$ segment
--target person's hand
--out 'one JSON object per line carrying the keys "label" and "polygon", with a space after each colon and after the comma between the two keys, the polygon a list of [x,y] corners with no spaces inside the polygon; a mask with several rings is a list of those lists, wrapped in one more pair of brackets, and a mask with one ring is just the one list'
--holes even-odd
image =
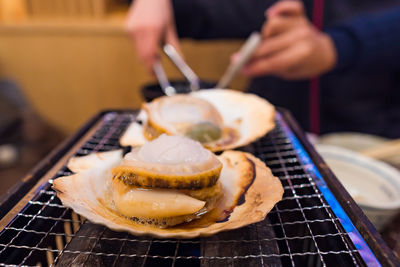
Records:
{"label": "person's hand", "polygon": [[129,10],[125,25],[125,28],[133,40],[135,45],[137,54],[139,58],[145,65],[149,72],[152,72],[153,65],[158,56],[158,47],[164,42],[173,45],[177,51],[180,51],[179,41],[177,36],[172,6],[170,0],[135,0]]}
{"label": "person's hand", "polygon": [[[248,63],[242,68],[242,73],[247,76],[275,75],[285,79],[301,79],[314,77],[329,71],[333,68],[336,63],[336,51],[333,43],[330,37],[326,34],[318,30],[310,23],[306,17],[303,4],[299,1],[285,0],[277,3],[268,9],[265,14],[267,19],[262,29],[262,36],[263,40]],[[233,60],[235,60],[234,54]]]}

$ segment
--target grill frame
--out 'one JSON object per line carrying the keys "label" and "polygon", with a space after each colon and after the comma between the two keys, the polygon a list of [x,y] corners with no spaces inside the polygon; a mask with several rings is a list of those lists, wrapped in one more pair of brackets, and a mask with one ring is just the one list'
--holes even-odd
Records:
{"label": "grill frame", "polygon": [[354,200],[322,158],[317,152],[307,139],[300,127],[288,110],[286,110],[283,114],[292,131],[299,140],[308,155],[318,170],[322,175],[325,182],[334,195],[337,201],[346,213],[349,218],[380,262],[384,266],[399,266],[400,264],[399,260],[388,246],[376,229]]}
{"label": "grill frame", "polygon": [[[382,265],[390,265],[394,266],[398,263],[397,259],[381,238],[374,228],[350,196],[306,139],[300,128],[287,110],[279,109],[280,113],[290,129],[300,142],[318,170],[323,176],[325,181],[341,206],[344,210],[368,245],[373,250],[375,255]],[[5,219],[4,215],[15,207],[20,200],[27,194],[42,177],[46,173],[58,162],[64,157],[66,152],[70,151],[84,136],[89,134],[90,130],[95,128],[96,124],[99,124],[108,113],[119,112],[136,112],[132,110],[107,110],[99,113],[95,116],[75,134],[58,147],[18,184],[8,191],[8,193],[0,200],[0,218]]]}

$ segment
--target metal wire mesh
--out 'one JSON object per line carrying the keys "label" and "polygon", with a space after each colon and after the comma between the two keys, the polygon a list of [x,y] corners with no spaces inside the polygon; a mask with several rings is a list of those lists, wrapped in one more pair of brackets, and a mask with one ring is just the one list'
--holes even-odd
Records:
{"label": "metal wire mesh", "polygon": [[[365,265],[346,232],[319,190],[314,179],[303,166],[287,135],[287,129],[281,126],[286,123],[278,118],[276,128],[261,140],[245,148],[264,161],[271,169],[274,175],[280,178],[285,190],[284,197],[269,214],[266,220],[240,229],[219,234],[211,237],[186,240],[167,239],[161,240],[148,237],[138,237],[123,233],[113,232],[105,227],[93,224],[63,206],[51,188],[52,180],[42,186],[35,196],[0,233],[0,265],[25,265],[29,266],[57,264],[63,265],[72,264],[116,266],[122,265],[143,266],[241,266],[245,264],[253,264],[257,266],[335,266],[339,264],[350,266]],[[79,156],[98,151],[106,151],[119,148],[119,138],[131,121],[136,117],[130,112],[111,112],[104,116],[102,126],[75,154]],[[72,173],[64,166],[54,178]]]}

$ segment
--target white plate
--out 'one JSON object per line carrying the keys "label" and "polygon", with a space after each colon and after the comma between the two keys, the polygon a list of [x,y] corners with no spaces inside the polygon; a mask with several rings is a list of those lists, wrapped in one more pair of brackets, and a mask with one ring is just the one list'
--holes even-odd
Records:
{"label": "white plate", "polygon": [[[354,132],[337,132],[323,135],[319,137],[316,143],[320,144],[324,144],[336,146],[345,148],[354,151],[360,152],[363,150],[369,149],[377,147],[390,140],[390,139],[374,135],[367,134]],[[381,159],[386,162],[396,166],[400,166],[400,150],[397,155],[393,155],[388,157]]]}

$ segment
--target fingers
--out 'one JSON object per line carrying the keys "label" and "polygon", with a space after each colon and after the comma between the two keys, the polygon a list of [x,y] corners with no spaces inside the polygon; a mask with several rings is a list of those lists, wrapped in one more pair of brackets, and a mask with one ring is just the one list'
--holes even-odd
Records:
{"label": "fingers", "polygon": [[305,16],[303,4],[301,2],[292,0],[285,0],[277,3],[266,12],[267,20],[263,27],[262,32],[263,41],[257,49],[249,63],[242,69],[242,73],[249,76],[274,75],[286,79],[303,79],[317,76],[332,69],[335,64],[336,60],[335,48],[331,40],[322,33],[315,29]]}
{"label": "fingers", "polygon": [[152,68],[154,63],[158,56],[158,49],[161,38],[161,33],[162,35],[161,29],[155,27],[151,29],[145,29],[135,30],[132,36],[139,59],[143,62],[146,68],[150,72],[152,72]]}
{"label": "fingers", "polygon": [[277,75],[284,78],[292,78],[290,77],[296,74],[290,71],[296,68],[311,52],[310,47],[305,43],[301,43],[295,46],[291,46],[279,53],[275,54],[270,57],[263,57],[253,61],[242,70],[245,75],[252,76],[271,75],[269,74]]}
{"label": "fingers", "polygon": [[148,71],[152,73],[153,65],[158,56],[159,47],[162,41],[165,41],[168,26],[170,21],[173,21],[171,5],[170,0],[135,0],[132,4],[127,16],[125,28],[134,43],[138,58],[143,62]]}
{"label": "fingers", "polygon": [[261,57],[269,56],[273,54],[281,51],[288,48],[288,47],[292,45],[299,39],[305,36],[306,32],[304,31],[298,30],[300,31],[294,31],[281,34],[267,39],[262,42],[258,48],[257,48],[252,57],[252,60],[255,60]]}
{"label": "fingers", "polygon": [[270,18],[263,26],[262,29],[262,35],[264,38],[277,35],[283,33],[292,29],[298,26],[303,22],[298,19],[300,18],[295,18],[281,17],[278,16]]}
{"label": "fingers", "polygon": [[299,64],[305,57],[308,52],[307,47],[307,42],[301,41],[307,39],[310,32],[309,22],[305,16],[304,8],[302,2],[293,0],[284,0],[279,2],[266,11],[267,20],[262,29],[263,41],[253,55],[251,60],[243,70],[244,75],[255,76],[273,74],[283,77],[288,75],[290,69]]}
{"label": "fingers", "polygon": [[266,11],[266,17],[267,19],[263,26],[262,31],[263,37],[268,37],[276,35],[290,30],[296,27],[300,27],[307,23],[308,21],[306,17],[303,4],[300,1],[290,0],[279,1],[279,2],[271,7]]}
{"label": "fingers", "polygon": [[155,62],[159,56],[159,47],[162,42],[169,43],[175,48],[178,53],[182,54],[178,37],[175,28],[171,25],[165,29],[165,33],[160,27],[152,27],[138,28],[140,29],[133,28],[131,36],[135,46],[139,60],[143,62],[147,70],[151,73],[153,72],[153,66]]}
{"label": "fingers", "polygon": [[266,17],[270,18],[271,17],[280,15],[281,16],[297,16],[305,14],[304,6],[302,2],[297,0],[281,0],[283,1],[279,1],[268,9],[267,9],[266,13]]}

